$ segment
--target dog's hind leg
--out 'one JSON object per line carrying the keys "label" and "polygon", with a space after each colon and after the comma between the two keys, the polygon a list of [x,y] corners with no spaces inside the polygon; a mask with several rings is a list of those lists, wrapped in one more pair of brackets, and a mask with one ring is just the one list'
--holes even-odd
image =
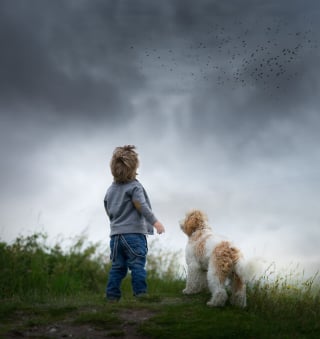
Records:
{"label": "dog's hind leg", "polygon": [[232,289],[230,301],[233,305],[243,308],[246,307],[246,285],[245,281],[242,277],[241,271],[242,265],[241,267],[241,262],[239,262],[235,265],[235,269],[232,275]]}
{"label": "dog's hind leg", "polygon": [[215,266],[215,263],[212,257],[209,263],[207,277],[208,283],[208,287],[212,295],[210,300],[207,303],[208,306],[217,307],[223,307],[225,304],[228,297],[227,293],[224,286],[225,280],[220,277]]}

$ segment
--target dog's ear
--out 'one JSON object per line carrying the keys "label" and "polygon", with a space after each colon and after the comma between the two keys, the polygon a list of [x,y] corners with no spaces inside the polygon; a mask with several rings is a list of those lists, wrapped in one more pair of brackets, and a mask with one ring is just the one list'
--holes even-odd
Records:
{"label": "dog's ear", "polygon": [[184,232],[189,236],[191,236],[196,230],[204,228],[206,225],[207,218],[205,214],[202,212],[198,210],[193,210],[186,215],[186,218],[184,224]]}

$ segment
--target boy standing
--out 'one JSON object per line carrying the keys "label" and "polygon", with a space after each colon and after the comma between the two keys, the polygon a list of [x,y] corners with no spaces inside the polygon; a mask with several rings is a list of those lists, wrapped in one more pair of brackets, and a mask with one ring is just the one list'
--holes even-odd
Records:
{"label": "boy standing", "polygon": [[114,150],[110,165],[114,180],[112,184],[108,189],[104,199],[104,203],[105,209],[110,221],[110,245],[112,265],[109,275],[106,291],[107,300],[114,301],[118,301],[121,296],[120,286],[129,269],[131,271],[133,292],[134,296],[139,296],[144,295],[147,291],[145,263],[146,265],[146,256],[148,251],[146,234],[153,234],[153,227],[156,229],[158,234],[165,232],[164,226],[157,220],[152,211],[150,202],[146,192],[140,182],[136,180],[136,172],[139,165],[138,155],[135,151],[135,146],[131,145],[125,145]]}

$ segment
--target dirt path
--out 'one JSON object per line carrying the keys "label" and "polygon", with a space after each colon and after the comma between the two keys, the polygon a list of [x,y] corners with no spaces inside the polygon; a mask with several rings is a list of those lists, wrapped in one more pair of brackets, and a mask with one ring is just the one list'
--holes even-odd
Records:
{"label": "dirt path", "polygon": [[[40,338],[38,337],[47,338],[84,338],[88,339],[103,338],[116,338],[138,339],[147,338],[138,333],[138,326],[144,322],[149,320],[156,313],[147,309],[132,309],[128,310],[121,310],[116,314],[121,321],[121,324],[112,329],[103,329],[91,324],[84,324],[78,325],[74,324],[74,320],[69,313],[64,320],[56,321],[49,324],[41,325],[33,325],[31,319],[29,319],[29,325],[24,325],[17,323],[17,329],[12,330],[6,334],[5,338],[16,338],[31,337]],[[23,315],[24,323],[26,323],[26,315]],[[93,313],[96,310],[92,310]]]}

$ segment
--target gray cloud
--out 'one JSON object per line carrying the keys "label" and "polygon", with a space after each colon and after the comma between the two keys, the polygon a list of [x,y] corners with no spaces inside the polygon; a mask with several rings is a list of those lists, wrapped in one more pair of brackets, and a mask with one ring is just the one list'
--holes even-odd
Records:
{"label": "gray cloud", "polygon": [[[161,76],[163,68],[181,81],[176,84],[182,88],[185,82],[193,82],[201,87],[206,80],[209,84],[209,90],[219,93],[216,84],[227,92],[236,87],[247,86],[244,90],[245,94],[254,88],[254,98],[248,97],[255,111],[274,99],[287,105],[289,97],[299,101],[299,96],[291,94],[301,93],[299,86],[310,73],[309,68],[317,57],[317,31],[311,17],[303,21],[303,16],[311,16],[313,8],[308,8],[307,13],[300,14],[299,8],[293,6],[284,12],[284,5],[247,2],[226,4],[204,1],[197,4],[178,1],[153,4],[144,1],[119,3],[98,1],[88,2],[34,2],[14,4],[5,0],[3,5],[1,25],[3,52],[1,56],[1,102],[12,111],[16,111],[18,105],[30,106],[33,111],[48,111],[55,115],[101,118],[129,117],[124,113],[130,110],[130,97],[137,95],[137,90],[147,89],[146,74],[152,66],[155,77]],[[250,116],[261,116],[264,112]]]}
{"label": "gray cloud", "polygon": [[[120,47],[121,38],[118,34],[117,27],[110,29],[110,23],[107,16],[104,21],[100,18],[99,5],[94,11],[79,7],[71,1],[70,5],[63,2],[32,2],[28,4],[14,4],[4,1],[3,6],[1,25],[3,51],[0,64],[2,77],[0,85],[2,105],[11,113],[18,112],[22,105],[35,113],[44,114],[44,112],[66,117],[71,116],[95,119],[104,118],[121,118],[123,112],[128,110],[129,105],[126,99],[135,89],[136,83],[143,84],[143,78],[127,59],[128,46]],[[111,14],[106,7],[105,12]]]}

